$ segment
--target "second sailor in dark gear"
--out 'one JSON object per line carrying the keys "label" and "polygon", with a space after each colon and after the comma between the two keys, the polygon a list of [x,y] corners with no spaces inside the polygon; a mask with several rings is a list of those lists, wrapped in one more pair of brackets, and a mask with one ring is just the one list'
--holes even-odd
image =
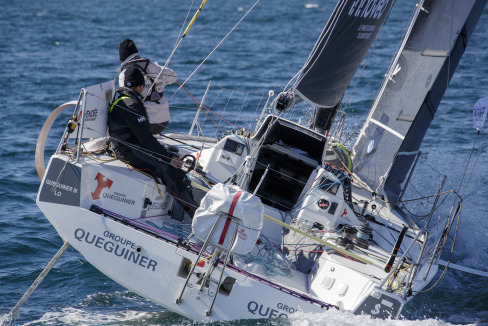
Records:
{"label": "second sailor in dark gear", "polygon": [[158,134],[165,130],[170,120],[170,113],[168,101],[163,94],[165,86],[173,83],[177,81],[177,76],[174,71],[166,67],[161,67],[155,62],[151,62],[149,59],[141,58],[134,42],[130,39],[126,39],[120,43],[119,49],[119,53],[121,64],[117,70],[119,73],[119,86],[124,86],[125,75],[125,71],[128,67],[133,66],[139,67],[144,73],[146,82],[142,92],[141,93],[144,99],[144,103],[148,116],[150,124],[150,129],[152,134]]}
{"label": "second sailor in dark gear", "polygon": [[138,169],[147,169],[152,171],[160,178],[177,200],[173,208],[172,217],[179,220],[183,219],[184,209],[192,218],[194,210],[199,206],[193,199],[189,180],[185,173],[180,169],[182,162],[180,158],[169,153],[150,132],[150,125],[146,110],[142,102],[141,93],[145,83],[144,75],[136,66],[126,68],[124,86],[117,89],[114,101],[110,108],[108,121],[110,138],[113,149],[118,159],[125,162]]}

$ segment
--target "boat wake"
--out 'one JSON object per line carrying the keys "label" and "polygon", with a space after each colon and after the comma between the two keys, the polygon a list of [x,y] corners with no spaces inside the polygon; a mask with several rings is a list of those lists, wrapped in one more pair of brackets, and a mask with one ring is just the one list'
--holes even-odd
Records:
{"label": "boat wake", "polygon": [[[128,310],[121,311],[117,309],[100,311],[93,311],[83,308],[71,307],[67,307],[55,312],[47,312],[40,318],[21,325],[25,326],[48,325],[143,325],[151,326],[156,325],[207,326],[252,325],[265,325],[274,326],[279,325],[302,326],[325,326],[329,325],[340,326],[353,326],[357,325],[372,326],[382,325],[383,326],[438,326],[461,325],[449,323],[438,319],[410,320],[402,319],[376,319],[368,315],[355,315],[351,313],[334,310],[314,314],[297,312],[289,316],[289,320],[277,319],[261,319],[232,321],[202,322],[192,321],[172,312]],[[1,321],[8,315],[0,316]],[[478,325],[479,324],[468,324],[462,323],[462,325]]]}
{"label": "boat wake", "polygon": [[439,326],[456,325],[437,319],[414,320],[398,319],[376,319],[369,315],[355,315],[351,313],[333,310],[322,313],[316,314],[305,314],[298,312],[291,316],[290,320],[290,324],[294,326],[315,326],[334,325],[349,326],[358,325],[371,326],[375,325],[390,326]]}

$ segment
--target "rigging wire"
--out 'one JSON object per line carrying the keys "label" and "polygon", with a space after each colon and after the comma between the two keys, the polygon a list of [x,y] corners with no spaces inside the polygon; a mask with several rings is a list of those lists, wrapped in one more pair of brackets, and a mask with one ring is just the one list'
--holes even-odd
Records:
{"label": "rigging wire", "polygon": [[234,26],[224,37],[207,56],[197,67],[187,78],[173,94],[170,98],[169,100],[171,100],[174,96],[193,76],[200,68],[210,57],[217,49],[237,27],[244,19],[255,7],[260,1],[261,0],[257,0],[252,6],[243,16]]}
{"label": "rigging wire", "polygon": [[[225,119],[216,113],[215,113],[208,108],[204,106],[203,107],[209,112],[213,114],[214,116],[218,117],[225,122],[237,128],[244,129],[244,128],[233,123]],[[133,147],[138,150],[144,153],[149,154],[158,154],[160,153],[155,153],[142,148],[135,145],[129,144],[122,141],[118,140],[119,142],[124,143],[128,146]],[[115,104],[114,108],[115,107],[125,110],[133,114],[139,118],[141,116],[136,113],[127,109],[119,104]],[[229,132],[218,125],[205,111],[202,112],[217,126],[226,134]],[[201,103],[197,99],[192,96],[185,87],[183,87],[195,104],[199,105]],[[247,96],[252,93],[253,94],[261,95],[264,93],[242,92]],[[105,99],[92,93],[88,92],[92,96],[104,100]],[[229,89],[233,92],[240,92],[239,90]],[[246,146],[249,151],[249,144],[245,141]],[[222,87],[218,87],[222,90],[226,90],[227,88]],[[101,138],[106,135],[101,133],[100,133]],[[95,130],[88,128],[93,131]]]}
{"label": "rigging wire", "polygon": [[[223,90],[222,87],[219,92],[214,99],[214,101],[210,104],[209,109],[209,110],[212,109],[216,101],[217,101],[221,94]],[[198,127],[201,129],[205,123],[205,121],[207,117],[207,115],[205,115],[205,117],[203,121],[202,122],[201,126]],[[199,103],[199,108],[201,104],[202,107],[203,105],[203,103]],[[222,120],[222,118],[219,122],[219,126]],[[203,136],[203,130],[201,130],[202,134]],[[222,117],[223,119],[223,114]]]}
{"label": "rigging wire", "polygon": [[[480,134],[479,130],[478,130],[472,147],[462,176],[458,189],[459,192],[461,188],[464,180],[464,178],[466,175],[470,160],[475,149],[476,144],[478,139],[479,134]],[[465,190],[468,184],[468,181],[465,186]],[[473,168],[474,169],[475,165]],[[471,178],[471,173],[470,176]],[[484,143],[483,144],[484,146]],[[472,174],[472,171],[471,172]],[[464,191],[463,192],[464,194]]]}
{"label": "rigging wire", "polygon": [[[451,6],[450,19],[450,29],[448,43],[449,41],[449,52],[447,56],[447,75],[445,87],[446,91],[448,88],[451,74],[450,70],[451,66],[451,54],[453,47],[453,43],[452,43],[454,31],[454,0],[450,1]],[[445,158],[445,153],[443,150],[441,153],[441,163],[440,167],[443,175],[447,174],[443,172],[448,168],[446,163],[447,161]],[[447,139],[446,135],[448,128],[442,128],[445,137],[441,137],[442,141],[442,147],[446,149],[446,139]],[[446,116],[448,111],[444,111],[444,123],[446,123],[447,118]],[[448,91],[445,96],[445,99],[447,102],[449,98]],[[458,188],[459,193],[460,188]],[[463,177],[464,177],[465,171]]]}
{"label": "rigging wire", "polygon": [[[222,115],[222,119],[225,115],[225,113],[228,106],[231,100],[233,95],[234,95],[234,90],[232,90],[232,92],[228,99],[227,98],[226,106],[225,104],[224,109]],[[216,135],[217,129],[216,129],[213,136],[214,138]],[[222,120],[220,120],[218,126],[220,127]]]}
{"label": "rigging wire", "polygon": [[[194,102],[194,103],[203,108],[207,111],[211,113],[222,120],[238,128],[245,129],[235,124],[234,124],[227,120],[210,110],[198,100],[190,94],[190,92],[185,88],[183,84],[178,83],[180,84],[180,88],[183,88],[185,91]],[[220,130],[226,134],[229,134],[227,133],[229,132],[224,129],[217,123],[211,118],[210,118],[204,110],[200,111],[203,112],[208,119],[210,119]]]}
{"label": "rigging wire", "polygon": [[488,134],[486,135],[481,147],[478,151],[478,154],[474,163],[472,169],[468,178],[465,185],[465,189],[464,187],[462,194],[460,195],[463,196],[469,184],[469,182],[476,166],[477,164],[478,158],[479,158],[481,154],[485,144],[488,137]]}
{"label": "rigging wire", "polygon": [[[181,26],[178,36],[175,41],[175,43],[173,47],[173,51],[172,52],[176,51],[176,47],[177,48],[179,44],[179,40],[183,32],[184,27],[187,21],[194,4],[195,0],[192,0],[192,1],[189,7],[187,14],[183,23]],[[171,58],[170,56],[163,67],[167,67]]]}
{"label": "rigging wire", "polygon": [[246,96],[242,104],[237,116],[235,121],[234,124],[236,124],[240,116],[240,114],[241,114],[245,104],[246,104],[248,96],[248,94],[246,94]]}
{"label": "rigging wire", "polygon": [[[161,75],[163,71],[167,68],[172,57],[181,43],[183,39],[189,31],[198,16],[201,11],[207,0],[202,0],[202,3],[192,19],[189,24],[182,36],[181,37],[181,32],[189,16],[192,6],[193,8],[194,0],[192,0],[192,2],[190,6],[186,16],[179,33],[172,51],[170,55],[161,69],[157,76],[154,80],[149,89],[153,89],[154,88],[157,81]],[[146,97],[150,94],[148,93],[144,98],[143,103],[146,99]]]}
{"label": "rigging wire", "polygon": [[434,284],[429,288],[425,290],[413,291],[414,292],[420,293],[424,293],[429,291],[433,289],[439,282],[441,282],[444,277],[446,273],[451,260],[455,245],[459,228],[462,204],[462,200],[460,200],[460,206],[459,210],[457,214],[457,221],[452,243],[448,259],[447,258],[445,266],[441,274]]}
{"label": "rigging wire", "polygon": [[[208,0],[202,0],[202,2],[199,8],[188,25],[183,34],[177,42],[173,49],[164,66],[165,69],[168,66],[170,61],[172,57],[184,38],[185,38],[191,28],[196,20],[207,1]],[[163,70],[162,68],[160,72],[151,86],[151,88],[153,87]],[[193,0],[189,10],[191,10],[192,5],[193,7],[194,0]],[[188,17],[189,13],[188,11],[188,13],[185,21],[185,23]]]}

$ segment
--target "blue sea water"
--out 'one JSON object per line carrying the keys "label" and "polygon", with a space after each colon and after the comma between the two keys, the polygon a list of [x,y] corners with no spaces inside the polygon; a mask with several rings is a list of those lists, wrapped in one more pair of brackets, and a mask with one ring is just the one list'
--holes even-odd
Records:
{"label": "blue sea water", "polygon": [[[9,312],[62,244],[62,240],[34,203],[39,184],[34,165],[34,153],[38,134],[48,114],[60,104],[77,99],[81,88],[113,79],[118,65],[118,43],[126,38],[132,38],[144,56],[163,64],[169,56],[190,8],[192,1],[146,0],[136,1],[52,0],[5,0],[0,11],[0,51],[2,59],[0,70],[0,208],[0,321]],[[280,91],[304,63],[334,5],[334,1],[304,1],[262,0],[195,74],[191,81],[210,80],[223,87],[248,91]],[[70,248],[23,306],[13,325],[205,325],[181,317],[126,290],[106,277],[85,261],[79,253]],[[422,168],[418,169],[416,180],[424,182],[413,188],[420,194],[426,194],[425,182],[436,188],[439,183],[438,171],[448,175],[448,188],[457,190],[477,134],[471,124],[471,110],[477,99],[488,95],[488,11],[485,10],[423,144]],[[466,324],[488,325],[488,279],[448,269],[440,284],[430,291],[419,295],[404,308],[402,319],[385,321],[333,311],[315,315],[295,314],[286,322],[267,319],[209,323],[209,325],[452,325]],[[485,127],[478,138],[468,171],[468,176],[475,160],[477,164],[465,189],[463,212],[452,262],[488,272],[488,157],[486,147],[480,149],[487,134]],[[172,58],[170,67],[177,72],[180,81],[184,81],[255,2],[245,0],[209,0],[194,26]],[[368,63],[349,100],[347,132],[351,132],[366,115],[379,87],[414,4],[412,0],[398,2]],[[67,111],[54,125],[46,146],[46,161],[55,149],[69,115]],[[190,125],[193,113],[173,107],[171,130],[184,132]],[[177,89],[173,86],[166,90],[168,96]],[[256,111],[243,111],[244,117]],[[306,3],[319,4],[307,9]],[[195,3],[191,15],[199,4]]]}

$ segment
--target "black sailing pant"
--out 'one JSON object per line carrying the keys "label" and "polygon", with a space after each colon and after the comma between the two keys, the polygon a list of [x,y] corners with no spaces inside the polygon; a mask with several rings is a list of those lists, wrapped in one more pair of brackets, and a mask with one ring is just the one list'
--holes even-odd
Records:
{"label": "black sailing pant", "polygon": [[180,205],[178,208],[176,204],[173,209],[172,217],[178,220],[183,219],[183,209],[192,217],[199,205],[194,201],[190,185],[191,183],[184,172],[180,169],[174,167],[170,164],[137,150],[131,150],[118,157],[118,158],[136,168],[142,170],[146,169],[151,171],[161,178],[164,184],[168,189],[169,193],[175,198]]}

